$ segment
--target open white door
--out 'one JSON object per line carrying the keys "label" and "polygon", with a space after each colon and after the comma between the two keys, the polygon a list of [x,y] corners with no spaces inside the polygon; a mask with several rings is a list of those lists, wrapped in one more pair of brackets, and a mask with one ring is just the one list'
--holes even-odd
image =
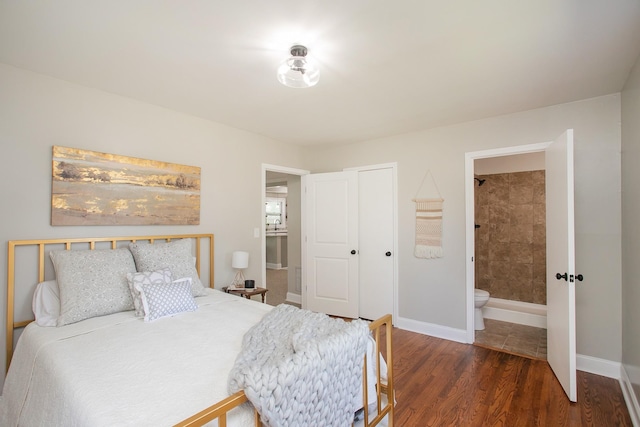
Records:
{"label": "open white door", "polygon": [[567,130],[563,135],[549,145],[545,151],[546,177],[546,212],[547,302],[547,357],[550,365],[570,400],[577,401],[576,368],[575,294],[574,186],[573,130]]}
{"label": "open white door", "polygon": [[305,175],[302,179],[302,186],[304,201],[306,208],[306,261],[306,309],[349,318],[357,318],[359,301],[358,285],[358,176],[356,171]]}

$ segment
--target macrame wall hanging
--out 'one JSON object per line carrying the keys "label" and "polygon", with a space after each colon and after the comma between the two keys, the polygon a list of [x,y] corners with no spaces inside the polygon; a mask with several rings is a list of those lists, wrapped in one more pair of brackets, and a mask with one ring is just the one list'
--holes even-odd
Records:
{"label": "macrame wall hanging", "polygon": [[[428,170],[425,175],[413,201],[416,205],[415,247],[414,252],[414,257],[429,259],[443,257],[442,240],[442,228],[443,206],[444,199],[442,198],[431,172]],[[437,196],[436,198],[419,198],[420,191],[424,185],[427,177],[430,177]]]}

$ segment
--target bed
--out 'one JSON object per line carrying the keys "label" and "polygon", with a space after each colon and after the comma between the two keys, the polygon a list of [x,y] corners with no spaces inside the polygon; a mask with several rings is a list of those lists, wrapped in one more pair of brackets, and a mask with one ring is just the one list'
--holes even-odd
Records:
{"label": "bed", "polygon": [[[290,327],[293,318],[307,322],[326,322],[331,326],[312,328],[322,343],[342,343],[354,336],[359,321],[347,322],[283,305],[274,307],[214,290],[214,236],[209,234],[27,240],[8,242],[7,287],[7,374],[0,404],[0,425],[75,425],[108,426],[117,425],[238,426],[285,425],[276,417],[290,411],[293,400],[280,387],[256,390],[256,382],[266,388],[265,372],[273,368],[272,381],[300,384],[314,383],[302,375],[311,375],[299,356],[310,353],[325,363],[333,357],[345,357],[346,351],[326,351],[301,333],[302,327]],[[353,424],[362,426],[393,425],[392,321],[390,314],[366,325],[367,341],[359,341],[358,364],[336,362],[328,364],[358,369],[357,397],[339,409],[359,414]],[[289,343],[297,339],[300,343],[287,363],[288,375],[301,375],[284,381],[282,365],[257,365],[270,357],[255,342],[271,341],[286,334]],[[334,412],[329,405],[344,401],[344,388],[354,394],[353,381],[334,392],[330,387],[315,396],[317,407]],[[55,312],[48,296],[55,288],[59,294]],[[285,329],[269,337],[276,323],[287,324]],[[79,292],[73,286],[79,279],[88,284]],[[343,374],[338,370],[332,374],[342,379]],[[30,308],[37,313],[35,322]],[[312,353],[318,348],[326,353]]]}

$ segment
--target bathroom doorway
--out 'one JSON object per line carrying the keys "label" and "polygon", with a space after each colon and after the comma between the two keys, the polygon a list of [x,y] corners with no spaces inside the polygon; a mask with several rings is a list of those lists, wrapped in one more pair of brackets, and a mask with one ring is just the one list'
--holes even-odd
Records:
{"label": "bathroom doorway", "polygon": [[546,231],[545,200],[545,164],[544,151],[474,159],[474,189],[473,193],[474,211],[474,288],[489,292],[489,301],[482,309],[484,320],[484,329],[475,330],[474,344],[528,357],[546,360],[547,343],[546,318]]}
{"label": "bathroom doorway", "polygon": [[266,302],[271,305],[278,305],[284,303],[301,306],[301,176],[310,172],[307,171],[272,165],[263,165],[263,194],[262,243],[263,253],[262,282],[268,290]]}
{"label": "bathroom doorway", "polygon": [[476,186],[474,193],[475,217],[475,288],[489,292],[490,300],[482,309],[485,329],[476,331],[475,343],[485,346],[540,359],[546,359],[546,212],[544,152],[474,160]]}

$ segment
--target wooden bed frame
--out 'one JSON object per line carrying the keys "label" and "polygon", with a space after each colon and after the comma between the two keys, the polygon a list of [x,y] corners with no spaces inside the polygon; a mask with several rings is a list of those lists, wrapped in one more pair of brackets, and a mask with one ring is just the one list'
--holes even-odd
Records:
{"label": "wooden bed frame", "polygon": [[[35,288],[35,284],[54,277],[45,277],[48,270],[52,272],[48,255],[48,251],[54,248],[70,250],[75,249],[113,249],[125,246],[132,242],[145,241],[152,243],[156,241],[169,241],[179,239],[192,239],[195,245],[196,268],[200,276],[203,245],[207,244],[209,275],[209,287],[214,289],[214,234],[183,234],[171,235],[82,238],[27,240],[14,240],[8,242],[6,324],[6,370],[8,371],[14,348],[14,331],[23,328],[33,321],[33,315],[26,319],[15,320],[16,286],[22,287],[29,286]],[[367,363],[375,363],[377,375],[376,382],[377,413],[371,420],[365,403],[364,418],[364,425],[368,427],[376,426],[387,416],[388,426],[393,427],[394,409],[394,394],[392,344],[392,318],[389,314],[369,324],[376,344],[375,352],[378,356],[375,361],[364,360],[364,372],[367,373]],[[240,391],[188,418],[176,425],[180,427],[193,427],[200,426],[217,419],[219,427],[227,427],[227,413],[234,408],[248,401],[244,392]],[[37,255],[30,255],[37,258],[37,282],[32,281],[16,285],[16,250],[20,247],[37,247]],[[387,365],[387,380],[384,384],[380,376],[381,357],[384,352]],[[367,383],[367,375],[363,375],[363,402],[368,402]],[[255,427],[262,425],[258,414],[255,410]],[[384,394],[387,401],[383,404],[382,398]]]}

